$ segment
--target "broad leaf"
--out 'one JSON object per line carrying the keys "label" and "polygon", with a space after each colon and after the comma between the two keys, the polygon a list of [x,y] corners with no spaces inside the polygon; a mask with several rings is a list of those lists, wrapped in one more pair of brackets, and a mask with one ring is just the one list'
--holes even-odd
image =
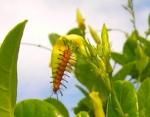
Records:
{"label": "broad leaf", "polygon": [[26,20],[20,23],[10,31],[4,40],[4,41],[1,46],[0,51],[0,96],[0,116],[3,117],[13,117],[15,104],[16,104],[17,86],[17,63],[18,55],[20,44],[21,39],[23,34],[24,28],[27,21]]}
{"label": "broad leaf", "polygon": [[148,78],[144,80],[140,87],[138,91],[138,97],[139,111],[139,117],[150,117],[150,78]]}
{"label": "broad leaf", "polygon": [[36,99],[28,99],[30,100],[25,100],[17,104],[16,108],[15,109],[15,117],[66,117],[62,115],[61,114],[56,107],[51,104],[44,101],[43,101]]}
{"label": "broad leaf", "polygon": [[138,102],[136,92],[136,90],[135,90],[133,85],[128,81],[117,81],[113,84],[114,88],[114,94],[113,92],[108,102],[107,113],[107,117],[138,117],[138,108],[137,104]]}
{"label": "broad leaf", "polygon": [[69,114],[65,106],[59,101],[53,98],[48,98],[43,101],[45,101],[49,103],[55,107],[55,109],[56,107],[58,111],[59,109],[59,111],[63,116],[64,117],[69,117]]}

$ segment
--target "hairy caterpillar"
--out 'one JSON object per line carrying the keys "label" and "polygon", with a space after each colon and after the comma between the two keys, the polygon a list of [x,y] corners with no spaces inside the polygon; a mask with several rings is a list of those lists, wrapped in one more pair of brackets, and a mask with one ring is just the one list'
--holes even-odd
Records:
{"label": "hairy caterpillar", "polygon": [[63,95],[61,90],[61,86],[66,87],[63,83],[63,81],[67,82],[66,77],[70,77],[69,76],[66,72],[70,72],[72,71],[72,67],[75,65],[76,61],[76,52],[79,51],[84,51],[83,38],[80,36],[73,34],[69,35],[63,36],[58,39],[53,47],[52,53],[51,56],[51,61],[50,65],[52,69],[52,77],[53,81],[51,82],[53,85],[52,87],[53,93],[57,95],[59,91],[61,95]]}

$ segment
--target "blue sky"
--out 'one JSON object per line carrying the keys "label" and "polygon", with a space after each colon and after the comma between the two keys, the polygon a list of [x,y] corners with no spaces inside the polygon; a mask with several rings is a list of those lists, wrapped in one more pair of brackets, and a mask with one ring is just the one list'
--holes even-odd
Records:
{"label": "blue sky", "polygon": [[[129,14],[123,9],[121,5],[125,4],[127,0],[0,0],[0,42],[4,38],[8,31],[16,24],[20,21],[25,19],[29,19],[23,37],[22,42],[34,43],[43,45],[47,47],[51,47],[48,40],[48,33],[56,32],[63,35],[72,27],[76,27],[76,23],[75,12],[78,7],[79,8],[86,20],[86,23],[92,25],[95,29],[100,30],[103,23],[106,23],[107,27],[112,28],[117,28],[122,29],[126,31],[129,31],[133,28],[129,20]],[[50,58],[50,52],[46,50],[34,47],[24,46],[26,45],[21,45],[19,56],[18,67],[18,100],[22,100],[28,98],[46,98],[51,94],[50,91],[51,88],[49,83],[51,74],[51,70],[48,66]],[[136,12],[137,26],[142,34],[147,27],[147,17],[150,12],[150,0],[134,0]],[[64,96],[59,98],[67,107],[71,112],[71,109],[78,101],[83,95],[74,87],[78,83],[72,75],[72,78],[68,79],[70,81],[67,85],[68,89],[64,90]],[[109,33],[112,50],[120,51],[123,43],[125,39],[123,34],[116,32],[111,32]]]}

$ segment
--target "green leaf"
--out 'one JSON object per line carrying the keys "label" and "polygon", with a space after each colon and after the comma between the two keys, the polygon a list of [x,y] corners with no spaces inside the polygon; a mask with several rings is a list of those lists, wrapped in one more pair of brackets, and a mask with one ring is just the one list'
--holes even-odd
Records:
{"label": "green leaf", "polygon": [[136,90],[135,90],[133,85],[128,81],[117,81],[113,84],[114,90],[114,95],[113,92],[108,102],[107,111],[107,117],[138,117],[138,108],[137,104],[138,102],[136,92]]}
{"label": "green leaf", "polygon": [[3,117],[13,117],[14,113],[14,108],[16,103],[17,87],[17,63],[18,55],[20,44],[20,43],[27,20],[25,20],[14,27],[7,35],[4,40],[4,41],[1,46],[0,51],[0,96],[0,116]]}
{"label": "green leaf", "polygon": [[17,104],[15,110],[15,117],[64,117],[58,110],[58,109],[51,104],[44,101],[43,101],[36,99],[27,99],[29,100],[25,100]]}
{"label": "green leaf", "polygon": [[55,44],[58,39],[59,39],[60,35],[59,35],[55,33],[51,33],[50,35],[49,33],[49,39],[52,46]]}
{"label": "green leaf", "polygon": [[129,63],[128,63],[122,66],[122,68],[113,76],[113,80],[124,80],[128,74],[129,75],[132,71],[133,69],[136,64],[136,62],[134,61]]}
{"label": "green leaf", "polygon": [[139,111],[139,117],[150,117],[150,78],[148,78],[144,80],[140,87],[138,91],[138,97]]}
{"label": "green leaf", "polygon": [[111,52],[111,56],[114,61],[122,65],[126,63],[126,59],[122,54],[115,52]]}
{"label": "green leaf", "polygon": [[78,117],[90,117],[86,111],[82,111],[80,112],[75,116]]}
{"label": "green leaf", "polygon": [[59,109],[59,111],[63,116],[64,117],[69,117],[69,114],[65,106],[59,101],[53,98],[48,98],[43,101],[45,101],[49,103],[55,107],[55,109],[56,107],[58,111]]}
{"label": "green leaf", "polygon": [[81,36],[84,37],[84,33],[82,29],[78,28],[73,28],[70,30],[69,31],[67,34],[67,35],[72,34],[76,34]]}

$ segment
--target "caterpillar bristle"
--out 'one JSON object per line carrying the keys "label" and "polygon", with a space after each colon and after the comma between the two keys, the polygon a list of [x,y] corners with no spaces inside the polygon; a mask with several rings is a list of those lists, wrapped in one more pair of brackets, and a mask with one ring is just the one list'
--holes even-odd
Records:
{"label": "caterpillar bristle", "polygon": [[67,83],[69,82],[63,78],[61,79]]}
{"label": "caterpillar bristle", "polygon": [[64,73],[64,76],[66,76],[70,78],[70,76]]}
{"label": "caterpillar bristle", "polygon": [[61,84],[62,86],[67,89],[67,88],[62,82]]}
{"label": "caterpillar bristle", "polygon": [[59,91],[61,95],[62,97],[63,95],[63,94],[61,90],[59,90]]}

